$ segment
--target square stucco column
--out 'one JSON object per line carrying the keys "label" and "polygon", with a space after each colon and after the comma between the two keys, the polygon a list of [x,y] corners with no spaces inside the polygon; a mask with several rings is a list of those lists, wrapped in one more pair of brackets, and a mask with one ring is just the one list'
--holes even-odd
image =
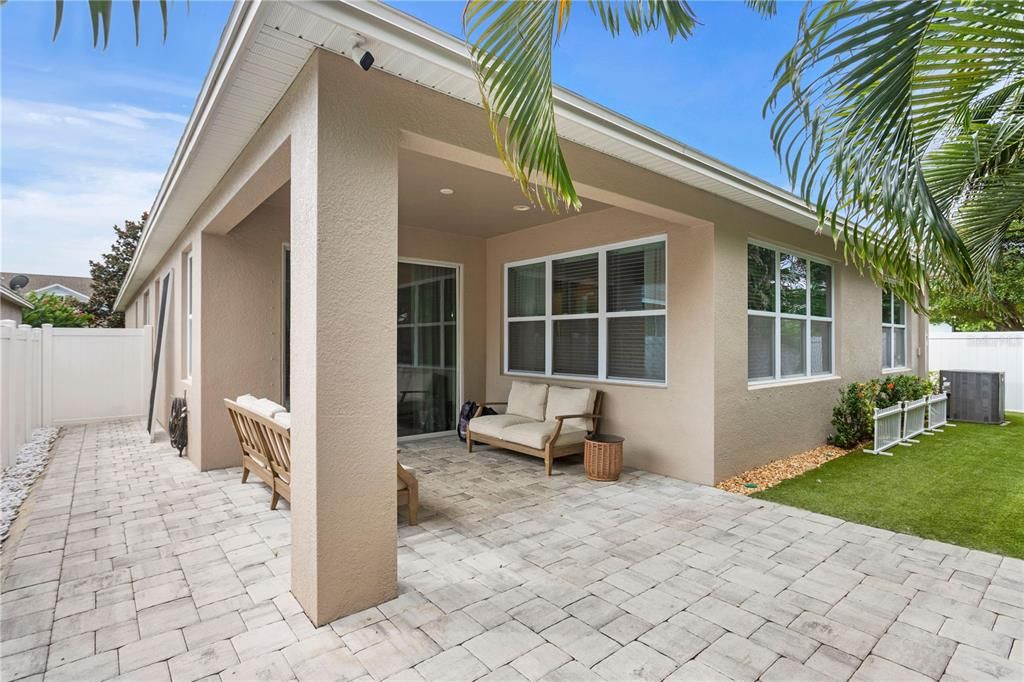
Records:
{"label": "square stucco column", "polygon": [[395,433],[398,131],[352,90],[353,77],[373,78],[375,74],[347,73],[340,61],[318,53],[303,72],[307,93],[298,105],[292,143],[291,215],[291,332],[292,490],[292,592],[317,626],[397,596],[396,437]]}

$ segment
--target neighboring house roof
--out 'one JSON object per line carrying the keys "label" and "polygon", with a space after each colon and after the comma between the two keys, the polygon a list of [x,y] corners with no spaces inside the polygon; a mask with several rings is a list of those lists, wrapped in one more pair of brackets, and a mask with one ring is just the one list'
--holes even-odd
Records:
{"label": "neighboring house roof", "polygon": [[[316,48],[346,54],[352,33],[362,33],[375,57],[374,68],[478,106],[482,100],[465,42],[385,4],[342,0],[330,3],[254,2],[236,2],[193,111],[151,209],[150,217],[114,307],[122,310],[187,225],[190,219],[268,116]],[[569,91],[555,87],[555,111],[559,133],[565,139],[811,230],[817,227],[817,219],[799,197]]]}
{"label": "neighboring house roof", "polygon": [[51,293],[61,296],[73,297],[83,302],[88,301],[92,292],[92,279],[88,277],[42,274],[3,272],[0,276],[4,283],[10,282],[14,276],[22,274],[29,279],[28,284],[17,292],[23,295],[29,292],[46,293]]}
{"label": "neighboring house roof", "polygon": [[0,283],[0,298],[7,300],[19,306],[30,310],[34,309],[34,305],[30,302],[15,292],[10,289],[4,284]]}

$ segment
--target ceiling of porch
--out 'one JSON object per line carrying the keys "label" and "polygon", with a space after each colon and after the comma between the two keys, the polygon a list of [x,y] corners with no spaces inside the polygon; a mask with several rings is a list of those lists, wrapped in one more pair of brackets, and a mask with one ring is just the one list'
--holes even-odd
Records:
{"label": "ceiling of porch", "polygon": [[[399,155],[399,224],[445,232],[487,238],[567,218],[567,214],[555,215],[536,207],[531,207],[517,185],[509,176],[484,170],[402,148]],[[289,206],[290,183],[286,183],[264,201],[263,205],[284,208]],[[608,204],[585,198],[581,213],[591,213],[609,208]],[[442,193],[442,188],[453,192]]]}
{"label": "ceiling of porch", "polygon": [[[565,214],[555,215],[536,207],[531,207],[515,181],[509,175],[496,173],[402,148],[399,154],[399,224],[404,225],[487,238],[567,218]],[[609,205],[585,198],[581,213],[589,213],[607,209]]]}

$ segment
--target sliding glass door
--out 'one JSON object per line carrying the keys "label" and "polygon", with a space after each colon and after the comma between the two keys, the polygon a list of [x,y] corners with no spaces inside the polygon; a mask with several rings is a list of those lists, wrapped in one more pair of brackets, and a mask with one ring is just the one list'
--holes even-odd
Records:
{"label": "sliding glass door", "polygon": [[455,267],[433,264],[401,261],[398,266],[397,307],[397,409],[398,437],[406,437],[451,431],[456,428],[459,395],[458,384],[458,273]]}

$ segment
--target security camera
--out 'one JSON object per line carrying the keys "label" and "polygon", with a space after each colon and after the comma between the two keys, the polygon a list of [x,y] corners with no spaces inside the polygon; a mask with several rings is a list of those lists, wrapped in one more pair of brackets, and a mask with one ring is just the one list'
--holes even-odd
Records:
{"label": "security camera", "polygon": [[361,67],[364,71],[368,71],[372,66],[374,62],[374,58],[373,54],[364,48],[365,38],[359,34],[353,34],[351,41],[351,47],[350,51],[352,60]]}

